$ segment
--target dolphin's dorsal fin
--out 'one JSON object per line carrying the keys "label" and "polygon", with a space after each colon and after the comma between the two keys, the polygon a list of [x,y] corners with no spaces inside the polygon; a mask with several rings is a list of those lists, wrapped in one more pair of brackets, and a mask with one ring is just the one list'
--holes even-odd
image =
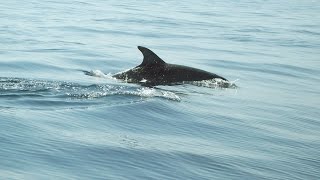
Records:
{"label": "dolphin's dorsal fin", "polygon": [[153,52],[149,49],[141,46],[138,46],[138,49],[142,52],[143,56],[144,56],[143,61],[139,66],[140,67],[145,66],[162,65],[167,64],[164,61]]}

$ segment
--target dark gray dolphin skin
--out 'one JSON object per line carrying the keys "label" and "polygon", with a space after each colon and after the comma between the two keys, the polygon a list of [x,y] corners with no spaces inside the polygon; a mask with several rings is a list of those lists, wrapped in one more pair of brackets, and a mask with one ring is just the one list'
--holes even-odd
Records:
{"label": "dark gray dolphin skin", "polygon": [[149,49],[138,45],[138,48],[142,53],[144,57],[143,62],[139,65],[127,71],[118,73],[112,76],[116,78],[124,80],[130,83],[135,83],[147,86],[168,85],[172,85],[190,81],[196,81],[209,80],[218,78],[223,80],[228,82],[228,80],[218,75],[202,70],[190,67],[180,65],[172,64],[167,63],[164,61],[153,52]]}

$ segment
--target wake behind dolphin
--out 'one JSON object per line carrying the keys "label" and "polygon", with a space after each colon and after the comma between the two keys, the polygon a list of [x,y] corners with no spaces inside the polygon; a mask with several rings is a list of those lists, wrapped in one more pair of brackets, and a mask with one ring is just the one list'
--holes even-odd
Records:
{"label": "wake behind dolphin", "polygon": [[[193,84],[195,84],[191,82],[196,82],[206,80],[214,80],[218,79],[224,82],[224,86],[230,82],[227,79],[216,74],[212,73],[199,69],[185,66],[181,65],[171,64],[167,63],[149,49],[138,45],[138,48],[142,53],[144,57],[143,62],[139,65],[133,68],[123,72],[116,73],[112,77],[123,80],[129,83],[133,83],[140,84],[144,86],[170,85],[182,84],[183,83],[190,82]],[[87,75],[91,75],[89,73],[85,72]]]}

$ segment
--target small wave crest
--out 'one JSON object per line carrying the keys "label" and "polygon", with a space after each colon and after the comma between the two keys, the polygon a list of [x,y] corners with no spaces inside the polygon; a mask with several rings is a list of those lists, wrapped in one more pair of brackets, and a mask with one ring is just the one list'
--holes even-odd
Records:
{"label": "small wave crest", "polygon": [[[7,106],[10,104],[13,106],[21,106],[21,104],[29,106],[37,106],[42,107],[44,104],[48,106],[55,106],[55,102],[59,102],[59,106],[61,107],[61,103],[65,102],[65,106],[78,106],[78,105],[91,103],[104,105],[124,104],[139,100],[140,101],[146,98],[151,98],[156,97],[176,101],[181,101],[180,97],[174,93],[169,91],[146,87],[136,86],[115,85],[105,84],[97,84],[85,85],[69,82],[50,81],[15,78],[4,78],[0,77],[0,101],[0,105]],[[42,102],[49,102],[47,103],[40,103]]]}
{"label": "small wave crest", "polygon": [[172,92],[168,91],[162,90],[151,88],[142,88],[140,89],[139,89],[135,92],[132,93],[135,95],[136,95],[144,97],[161,97],[167,99],[176,101],[180,101],[181,99],[178,95]]}
{"label": "small wave crest", "polygon": [[86,75],[96,77],[110,79],[115,79],[113,78],[111,73],[106,74],[99,70],[92,70],[90,71],[83,71]]}
{"label": "small wave crest", "polygon": [[57,82],[51,81],[51,82],[40,80],[34,80],[18,78],[1,78],[0,76],[0,92],[26,92],[36,92],[52,90],[59,90],[67,88],[73,86],[72,83],[61,82]]}
{"label": "small wave crest", "polygon": [[147,98],[157,97],[175,101],[180,101],[181,99],[179,96],[172,92],[145,87],[143,88],[136,88],[138,89],[132,88],[126,88],[123,86],[122,88],[118,88],[112,87],[109,89],[102,91],[82,91],[67,93],[68,96],[73,98],[88,99],[98,98],[110,96],[121,95],[127,96],[125,95],[134,96],[135,96]]}

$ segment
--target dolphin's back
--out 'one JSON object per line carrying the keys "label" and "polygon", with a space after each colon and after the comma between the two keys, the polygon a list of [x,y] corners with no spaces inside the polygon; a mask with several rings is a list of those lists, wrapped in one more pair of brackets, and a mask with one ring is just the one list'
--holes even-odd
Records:
{"label": "dolphin's back", "polygon": [[226,80],[226,79],[222,77],[212,73],[199,69],[191,67],[173,64],[167,64],[166,69],[166,73],[165,73],[168,79],[173,79],[170,81],[175,81],[179,82],[184,81],[195,81],[208,80],[216,78],[220,78],[224,80]]}
{"label": "dolphin's back", "polygon": [[174,83],[178,83],[186,81],[195,81],[208,80],[218,78],[228,81],[222,77],[212,73],[196,68],[179,65],[173,64],[169,64],[164,61],[158,56],[153,52],[147,48],[138,46],[138,48],[144,56],[143,62],[138,66],[125,72],[119,73],[114,75],[115,78],[120,79],[126,80],[127,82],[148,84],[153,86],[158,85],[169,85]]}

